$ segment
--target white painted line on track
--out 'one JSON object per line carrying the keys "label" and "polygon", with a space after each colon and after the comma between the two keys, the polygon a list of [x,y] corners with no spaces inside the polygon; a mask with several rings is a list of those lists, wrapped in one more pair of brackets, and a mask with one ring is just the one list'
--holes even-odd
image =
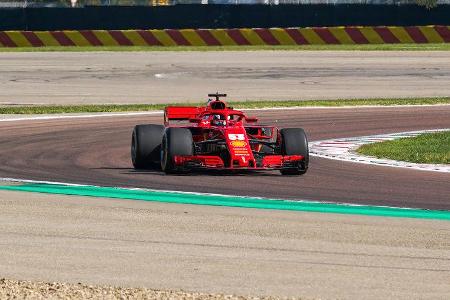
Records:
{"label": "white painted line on track", "polygon": [[49,184],[58,185],[77,186],[86,186],[88,185],[70,183],[60,182],[51,181],[33,180],[24,179],[12,178],[7,178],[9,177],[1,178],[0,176],[0,181],[6,182],[19,183],[28,183],[33,184],[31,183],[40,184]]}
{"label": "white painted line on track", "polygon": [[[422,105],[418,104],[416,105],[369,105],[347,106],[303,106],[281,107],[272,107],[254,108],[242,109],[242,111],[263,111],[272,110],[276,111],[281,110],[288,110],[311,109],[354,109],[377,108],[398,108],[431,107],[450,107],[450,104],[426,104]],[[232,103],[229,104],[232,106]]]}
{"label": "white painted line on track", "polygon": [[[21,183],[38,184],[61,185],[71,186],[88,187],[103,187],[99,186],[84,184],[79,184],[63,182],[54,181],[32,180],[28,179],[12,178],[7,178],[9,177],[4,178],[0,177],[0,181],[6,182]],[[229,197],[230,195],[221,194],[207,193],[193,192],[189,192],[173,190],[162,190],[131,187],[111,187],[114,188],[136,190],[151,191],[158,192],[175,193],[186,194],[197,195],[220,196],[225,197]],[[246,197],[244,196],[235,196],[238,197]],[[259,197],[253,197],[256,198],[261,198]],[[107,186],[110,187],[112,186]]]}
{"label": "white painted line on track", "polygon": [[[264,200],[269,198],[255,196],[247,196],[231,195],[211,193],[190,192],[174,190],[164,190],[143,188],[129,187],[123,187],[101,186],[82,184],[67,183],[63,182],[51,181],[34,180],[13,178],[4,178],[0,177],[0,182],[22,183],[35,184],[62,185],[68,186],[89,187],[105,187],[121,189],[142,191],[157,192],[170,193],[192,195],[206,196],[223,197],[251,198]],[[336,204],[344,206],[355,207],[361,207],[368,206],[368,204],[361,204],[341,202],[324,201],[301,199],[303,200],[297,199],[293,200],[285,199],[270,198],[272,200],[276,200],[286,202],[314,203],[321,204]],[[421,208],[404,207],[400,207],[380,205],[376,205],[376,207],[383,208],[398,208],[408,210],[420,209]]]}
{"label": "white painted line on track", "polygon": [[377,135],[356,137],[349,138],[333,139],[310,142],[310,155],[318,157],[342,161],[366,164],[372,165],[385,166],[418,170],[450,173],[450,165],[430,164],[422,164],[385,159],[380,159],[375,157],[359,155],[356,151],[356,149],[365,144],[391,140],[408,137],[413,137],[424,133],[428,133],[445,131],[449,131],[450,129],[435,129],[433,130],[426,130]]}
{"label": "white painted line on track", "polygon": [[[163,110],[158,110],[156,111],[134,112],[103,113],[69,114],[41,115],[37,116],[35,115],[31,116],[25,115],[21,116],[13,115],[0,115],[0,122],[28,121],[45,120],[72,119],[92,118],[101,117],[121,117],[145,115],[154,115],[163,114]],[[432,104],[428,105],[392,105],[384,106],[380,105],[352,106],[311,106],[280,107],[270,107],[256,108],[240,109],[243,111],[268,111],[272,110],[274,111],[285,110],[318,109],[354,109],[377,108],[403,108],[426,107],[450,107],[450,104]],[[228,103],[232,106],[234,104]]]}
{"label": "white painted line on track", "polygon": [[[52,115],[38,116],[31,116],[33,117],[27,116],[19,117],[15,116],[11,118],[1,118],[3,116],[0,116],[0,123],[1,122],[27,121],[46,120],[70,119],[94,118],[101,117],[116,117],[148,115],[156,115],[163,114],[163,111],[151,111],[147,112],[137,112],[115,113],[107,113],[85,114],[69,115],[63,114]],[[11,116],[10,114],[6,116]]]}

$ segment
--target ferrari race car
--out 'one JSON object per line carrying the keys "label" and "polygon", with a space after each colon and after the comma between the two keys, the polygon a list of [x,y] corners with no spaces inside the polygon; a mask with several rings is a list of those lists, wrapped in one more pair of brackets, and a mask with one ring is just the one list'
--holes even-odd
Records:
{"label": "ferrari race car", "polygon": [[178,173],[196,169],[245,170],[279,170],[284,175],[300,175],[305,174],[308,168],[309,157],[307,137],[302,128],[287,128],[279,129],[273,126],[259,125],[256,117],[249,117],[241,111],[235,110],[219,99],[227,94],[208,94],[215,99],[210,99],[205,107],[195,107],[169,106],[165,108],[164,117],[164,125],[149,124],[143,125],[136,125],[132,133],[131,152],[132,163],[135,169],[161,168],[165,173]]}

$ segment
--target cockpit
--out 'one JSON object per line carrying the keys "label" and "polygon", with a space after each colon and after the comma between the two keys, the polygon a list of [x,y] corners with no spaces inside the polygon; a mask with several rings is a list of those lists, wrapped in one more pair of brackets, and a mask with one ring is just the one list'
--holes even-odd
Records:
{"label": "cockpit", "polygon": [[237,113],[232,114],[216,113],[212,113],[210,114],[206,114],[201,117],[202,122],[208,122],[213,126],[226,126],[235,125],[240,122],[245,118],[242,114],[235,114]]}

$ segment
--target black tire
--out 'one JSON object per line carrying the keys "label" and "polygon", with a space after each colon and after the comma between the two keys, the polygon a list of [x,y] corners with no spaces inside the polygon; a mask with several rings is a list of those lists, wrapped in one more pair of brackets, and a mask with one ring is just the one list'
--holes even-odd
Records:
{"label": "black tire", "polygon": [[301,175],[306,173],[308,168],[309,162],[309,155],[308,142],[306,134],[302,128],[285,128],[280,130],[281,138],[281,151],[282,155],[302,155],[304,158],[303,162],[296,168],[288,168],[280,170],[281,174],[286,175]]}
{"label": "black tire", "polygon": [[174,165],[174,156],[179,155],[193,155],[194,151],[192,134],[190,130],[185,128],[166,128],[162,141],[161,150],[161,168],[166,174],[173,173],[177,173],[185,171],[185,170]]}
{"label": "black tire", "polygon": [[132,135],[131,148],[131,157],[132,163],[135,169],[142,169],[159,168],[161,143],[164,132],[164,126],[158,125],[149,124],[149,125],[135,125]]}

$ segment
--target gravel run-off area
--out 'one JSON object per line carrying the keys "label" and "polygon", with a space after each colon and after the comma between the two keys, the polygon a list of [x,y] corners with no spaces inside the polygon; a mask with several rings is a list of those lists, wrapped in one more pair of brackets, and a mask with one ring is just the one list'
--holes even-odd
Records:
{"label": "gravel run-off area", "polygon": [[189,299],[240,300],[265,300],[288,299],[301,299],[299,298],[258,297],[254,296],[244,296],[190,292],[178,290],[157,290],[146,288],[128,288],[109,286],[96,286],[79,283],[78,284],[60,283],[36,282],[6,279],[2,278],[0,281],[0,299],[169,299],[173,300],[184,299]]}

